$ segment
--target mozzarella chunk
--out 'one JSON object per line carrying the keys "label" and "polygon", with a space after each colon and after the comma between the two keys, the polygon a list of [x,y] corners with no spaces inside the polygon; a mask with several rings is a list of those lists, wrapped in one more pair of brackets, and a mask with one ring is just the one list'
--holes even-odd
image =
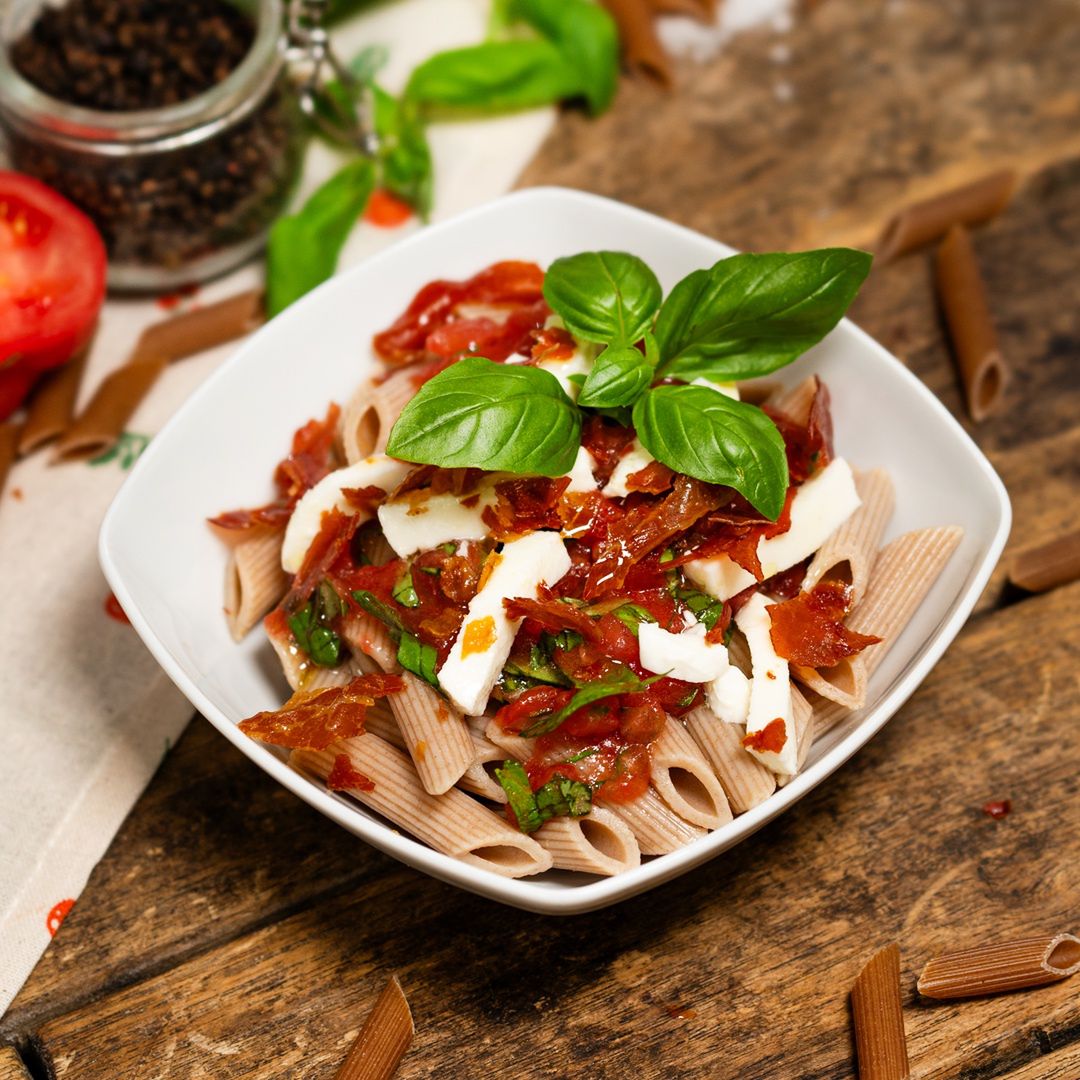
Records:
{"label": "mozzarella chunk", "polygon": [[[771,538],[759,540],[757,552],[765,579],[791,567],[813,554],[837,528],[841,526],[860,505],[851,468],[843,458],[835,458],[825,469],[798,488],[791,504],[791,527],[787,532]],[[727,600],[755,583],[754,576],[725,555],[695,560],[684,565],[687,576],[702,589],[721,600]]]}
{"label": "mozzarella chunk", "polygon": [[593,473],[594,460],[591,453],[582,445],[578,450],[574,463],[568,475],[571,481],[566,490],[567,493],[577,492],[582,493],[593,492],[597,490],[597,483]]}
{"label": "mozzarella chunk", "polygon": [[741,399],[738,387],[735,383],[718,383],[703,377],[697,377],[691,381],[691,385],[702,386],[716,391],[732,399],[737,401]]}
{"label": "mozzarella chunk", "polygon": [[728,723],[744,724],[747,719],[750,703],[750,682],[740,669],[731,664],[721,675],[705,685],[706,703],[717,718]]}
{"label": "mozzarella chunk", "polygon": [[468,717],[482,713],[509,654],[521,619],[508,619],[502,600],[520,596],[535,598],[541,584],[553,585],[570,569],[571,559],[558,532],[534,532],[504,545],[485,583],[470,603],[464,622],[438,675],[440,686],[455,705]]}
{"label": "mozzarella chunk", "polygon": [[488,535],[489,530],[483,519],[484,509],[495,504],[496,498],[493,485],[487,484],[477,491],[460,496],[449,493],[432,494],[424,491],[409,492],[400,499],[384,503],[378,510],[378,518],[388,543],[398,556],[403,557],[455,540],[480,540]]}
{"label": "mozzarella chunk", "polygon": [[612,498],[620,498],[628,496],[631,492],[627,487],[627,480],[629,476],[644,469],[655,460],[636,437],[627,452],[620,458],[608,482],[602,490],[604,496]]}
{"label": "mozzarella chunk", "polygon": [[701,683],[715,679],[724,673],[729,666],[728,650],[722,643],[711,643],[706,640],[706,627],[698,622],[677,634],[665,630],[656,623],[642,622],[638,628],[638,641],[641,666],[651,672],[690,682]]}
{"label": "mozzarella chunk", "polygon": [[740,609],[735,618],[748,643],[752,667],[749,706],[746,722],[747,735],[762,731],[776,720],[782,720],[784,739],[779,751],[749,749],[751,753],[770,769],[781,776],[791,776],[797,772],[797,741],[794,727],[788,662],[775,653],[770,634],[771,620],[767,610],[768,600],[758,592]]}
{"label": "mozzarella chunk", "polygon": [[292,575],[299,571],[309,547],[319,532],[324,514],[333,509],[349,514],[359,513],[356,507],[349,504],[343,493],[344,489],[373,486],[389,492],[395,489],[415,466],[389,457],[384,454],[375,454],[353,464],[330,473],[304,494],[297,504],[288,522],[283,540],[281,559],[283,569]]}
{"label": "mozzarella chunk", "polygon": [[574,352],[570,357],[558,359],[547,359],[536,364],[537,368],[548,372],[555,376],[563,390],[571,400],[576,401],[580,390],[580,382],[571,380],[570,376],[588,376],[592,369],[598,350],[598,346],[579,342]]}

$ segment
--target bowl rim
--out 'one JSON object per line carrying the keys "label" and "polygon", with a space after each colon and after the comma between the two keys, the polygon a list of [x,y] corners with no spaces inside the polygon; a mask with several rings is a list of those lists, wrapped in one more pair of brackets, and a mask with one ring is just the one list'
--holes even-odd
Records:
{"label": "bowl rim", "polygon": [[[911,663],[888,685],[877,704],[815,762],[762,803],[690,844],[619,875],[569,884],[506,878],[447,856],[369,816],[369,811],[292,770],[276,752],[246,736],[200,688],[153,629],[135,600],[121,564],[114,559],[113,538],[121,514],[161,455],[169,453],[167,436],[195,415],[239,357],[261,347],[272,323],[255,332],[181,405],[142,454],[104,516],[99,535],[99,558],[105,577],[137,633],[163,669],[198,711],[250,760],[309,805],[372,846],[440,880],[505,904],[542,914],[570,915],[593,911],[659,885],[722,853],[771,821],[834,772],[869,741],[914,692],[957,635],[985,587],[1010,533],[1011,507],[1004,484],[968,433],[931,391],[883,346],[845,317],[835,331],[852,335],[855,343],[906,381],[932,417],[958,437],[995,497],[997,524],[970,582],[914,655]],[[554,186],[521,189],[420,230],[322,284],[273,321],[303,319],[313,297],[354,275],[372,274],[386,259],[396,260],[440,234],[489,215],[492,210],[547,201],[570,202],[669,230],[731,250],[712,238],[645,211],[602,196]]]}

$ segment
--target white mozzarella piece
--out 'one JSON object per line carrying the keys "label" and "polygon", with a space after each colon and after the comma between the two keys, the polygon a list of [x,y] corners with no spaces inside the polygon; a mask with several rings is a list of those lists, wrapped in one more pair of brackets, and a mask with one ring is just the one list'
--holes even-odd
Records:
{"label": "white mozzarella piece", "polygon": [[737,625],[746,638],[749,647],[752,669],[749,706],[746,722],[746,734],[758,733],[779,718],[783,722],[785,739],[779,752],[750,750],[763,764],[781,776],[791,776],[797,772],[797,741],[794,727],[788,662],[775,653],[770,634],[771,620],[767,610],[768,600],[758,592],[743,606],[735,617]]}
{"label": "white mozzarella piece", "polygon": [[639,656],[642,667],[651,672],[690,682],[701,683],[710,681],[720,676],[729,666],[728,650],[722,643],[711,643],[706,640],[706,627],[698,622],[677,634],[669,632],[655,623],[643,622],[638,627]]}
{"label": "white mozzarella piece", "polygon": [[608,482],[602,490],[603,495],[610,498],[620,498],[628,496],[631,492],[627,487],[627,480],[629,476],[644,469],[655,460],[636,437],[627,451],[619,460]]}
{"label": "white mozzarella piece", "polygon": [[691,385],[702,386],[716,391],[732,399],[737,401],[741,399],[738,387],[735,383],[718,383],[703,377],[697,377],[691,381]]}
{"label": "white mozzarella piece", "polygon": [[503,604],[504,599],[520,596],[535,598],[541,584],[553,585],[569,570],[571,561],[559,533],[545,532],[532,533],[505,544],[498,556],[498,561],[483,586],[470,603],[464,622],[438,675],[440,685],[452,702],[468,717],[482,713],[509,654],[520,622],[507,617]]}
{"label": "white mozzarella piece", "polygon": [[580,382],[571,380],[571,376],[588,376],[593,367],[598,349],[589,343],[578,343],[574,353],[570,357],[559,359],[547,359],[536,364],[537,368],[547,371],[555,376],[563,390],[571,400],[576,401],[580,390]]}
{"label": "white mozzarella piece", "polygon": [[387,542],[399,557],[404,557],[453,540],[480,540],[488,535],[489,530],[483,519],[484,510],[496,502],[493,485],[489,484],[474,492],[459,496],[449,493],[431,494],[420,491],[407,493],[403,498],[385,503],[378,510],[378,517]]}
{"label": "white mozzarella piece", "polygon": [[319,532],[324,514],[335,508],[343,513],[356,514],[358,510],[346,501],[342,490],[349,488],[377,487],[387,492],[392,492],[415,466],[389,457],[384,454],[374,454],[353,464],[330,473],[304,494],[297,504],[288,522],[283,540],[281,560],[284,571],[294,574],[299,571],[309,547]]}
{"label": "white mozzarella piece", "polygon": [[593,473],[594,460],[591,453],[582,445],[578,450],[573,466],[568,475],[571,481],[565,492],[573,492],[584,493],[596,491],[598,486]]}
{"label": "white mozzarella piece", "polygon": [[712,712],[721,720],[729,723],[744,724],[747,719],[750,702],[750,682],[740,669],[731,664],[720,676],[707,683],[705,687],[706,701]]}
{"label": "white mozzarella piece", "polygon": [[[835,458],[827,467],[800,487],[792,500],[790,529],[781,535],[759,541],[757,551],[764,578],[768,578],[812,555],[836,529],[840,527],[860,505],[851,468],[843,458]],[[755,583],[754,576],[723,554],[713,558],[694,560],[684,565],[687,576],[703,590],[724,601]]]}

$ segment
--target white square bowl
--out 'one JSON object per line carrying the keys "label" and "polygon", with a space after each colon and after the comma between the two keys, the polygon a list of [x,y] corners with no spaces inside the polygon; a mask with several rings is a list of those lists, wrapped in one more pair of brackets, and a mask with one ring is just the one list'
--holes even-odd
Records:
{"label": "white square bowl", "polygon": [[421,286],[433,278],[463,278],[502,258],[533,260],[545,266],[557,257],[585,250],[630,250],[654,268],[666,291],[682,276],[732,253],[732,248],[659,218],[601,197],[551,187],[517,192],[410,237],[323,285],[260,330],[192,396],[146,450],[104,518],[99,553],[105,574],[138,633],[177,686],[223,735],[261,768],[323,814],[386,853],[447,882],[512,905],[541,913],[568,914],[594,910],[656,886],[723,852],[784,811],[834,771],[877,732],[921,682],[958,632],[980,594],[1007,539],[1011,514],[1006,491],[987,460],[938,400],[899,361],[847,320],[809,353],[780,374],[789,384],[816,370],[831,390],[838,450],[857,468],[886,467],[895,481],[897,509],[887,537],[928,525],[959,524],[964,540],[915,617],[870,680],[867,706],[813,745],[805,771],[762,804],[700,840],[611,879],[556,872],[515,881],[463,864],[399,833],[362,807],[289,770],[281,754],[241,734],[235,725],[256,711],[278,707],[288,693],[272,651],[258,630],[239,646],[229,638],[221,606],[225,553],[204,522],[218,511],[272,499],[271,475],[294,430],[310,417],[323,415],[330,399],[343,402],[373,369],[372,335],[392,321]]}

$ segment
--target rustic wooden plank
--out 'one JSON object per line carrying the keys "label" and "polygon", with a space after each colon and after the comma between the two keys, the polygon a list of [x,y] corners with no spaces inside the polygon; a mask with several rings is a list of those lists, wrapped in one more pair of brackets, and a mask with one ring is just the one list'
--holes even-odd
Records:
{"label": "rustic wooden plank", "polygon": [[781,39],[767,30],[742,35],[709,65],[679,64],[673,94],[664,94],[648,83],[623,83],[617,108],[597,121],[567,116],[523,178],[523,183],[561,183],[628,201],[748,250],[873,242],[886,217],[901,204],[962,183],[1006,163],[1032,175],[1049,163],[1080,154],[1074,60],[1080,48],[1080,21],[1070,0],[1050,0],[1034,6],[1015,0],[904,1],[831,0],[797,19],[792,32]]}
{"label": "rustic wooden plank", "polygon": [[78,902],[0,1025],[8,1035],[29,1030],[45,1017],[69,1009],[110,989],[158,971],[199,950],[265,923],[381,871],[390,861],[372,851],[358,863],[355,846],[343,832],[324,828],[324,819],[254,767],[200,718],[196,718],[172,750],[95,871]]}
{"label": "rustic wooden plank", "polygon": [[[360,883],[356,890],[231,942],[44,1025],[39,1034],[59,1077],[320,1076],[340,1061],[388,973],[398,972],[415,1014],[419,1034],[400,1075],[516,1075],[527,1058],[529,1076],[554,1077],[583,1071],[591,1077],[848,1076],[853,1063],[846,992],[868,954],[887,941],[899,940],[913,1076],[934,1080],[1020,1069],[1044,1051],[1072,1046],[1080,1035],[1080,1005],[1074,981],[996,999],[941,1005],[914,1002],[914,978],[929,955],[991,935],[1077,927],[1075,868],[1080,853],[1078,681],[1077,585],[1023,602],[970,624],[912,701],[855,759],[790,813],[726,855],[664,888],[600,913],[560,921],[514,912],[397,867]],[[984,801],[1011,797],[1012,814],[998,822],[980,812]],[[372,854],[355,841],[358,864]]]}
{"label": "rustic wooden plank", "polygon": [[31,1080],[20,1058],[14,1049],[8,1046],[0,1046],[0,1080]]}
{"label": "rustic wooden plank", "polygon": [[995,1080],[1076,1080],[1080,1075],[1080,1044],[1075,1044],[1060,1051],[1042,1055],[1013,1071],[997,1074]]}

